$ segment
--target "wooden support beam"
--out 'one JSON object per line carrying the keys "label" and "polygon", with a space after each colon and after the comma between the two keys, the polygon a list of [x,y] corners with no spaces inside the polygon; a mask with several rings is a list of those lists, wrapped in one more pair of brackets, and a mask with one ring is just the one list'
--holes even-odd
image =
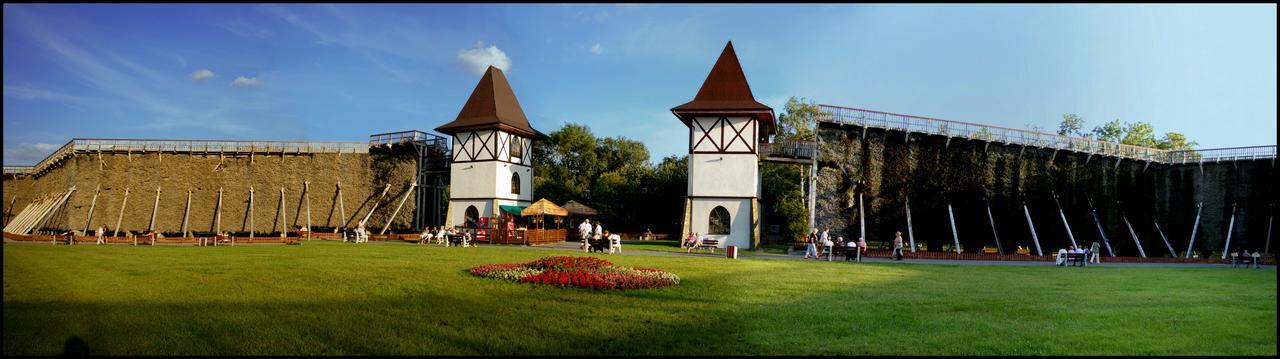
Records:
{"label": "wooden support beam", "polygon": [[72,186],[64,195],[45,210],[44,213],[39,216],[32,227],[19,234],[27,234],[32,230],[40,228],[49,217],[51,215],[57,212],[67,200],[71,194],[75,191],[76,187]]}
{"label": "wooden support beam", "polygon": [[252,240],[254,237],[255,228],[254,227],[254,217],[253,210],[254,196],[255,192],[253,187],[251,185],[250,189],[249,202],[249,238]]}
{"label": "wooden support beam", "polygon": [[86,219],[85,233],[89,233],[89,229],[92,225],[93,213],[95,209],[96,205],[96,200],[100,192],[100,184],[95,187],[95,191],[91,201],[91,205],[87,212]]}
{"label": "wooden support beam", "polygon": [[1109,239],[1105,233],[1105,232],[1098,216],[1097,215],[1096,210],[1092,204],[1091,199],[1087,198],[1090,208],[1092,216],[1094,220],[1100,236],[1103,240],[1108,252],[1110,256],[1114,258],[1116,256],[1111,246],[1110,247]]}
{"label": "wooden support beam", "polygon": [[1202,201],[1197,204],[1197,209],[1192,231],[1189,239],[1188,248],[1185,254],[1185,258],[1192,258],[1192,252],[1200,220],[1200,216],[1202,208]]}
{"label": "wooden support beam", "polygon": [[183,237],[190,237],[188,231],[189,217],[190,211],[191,197],[192,191],[188,188],[187,193],[186,203],[184,209],[184,214],[181,228],[181,232],[183,235]]}
{"label": "wooden support beam", "polygon": [[161,186],[157,186],[156,194],[153,206],[153,212],[148,227],[148,231],[153,231],[156,218],[158,210],[158,205],[160,197],[161,191]]}
{"label": "wooden support beam", "polygon": [[223,192],[223,188],[219,187],[218,195],[215,210],[214,226],[215,232],[215,236],[221,235],[221,212]]}
{"label": "wooden support beam", "polygon": [[1153,223],[1158,233],[1161,237],[1167,248],[1172,258],[1177,258],[1176,252],[1171,245],[1167,238],[1164,234],[1157,221],[1153,219]]}
{"label": "wooden support beam", "polygon": [[916,245],[914,241],[912,222],[910,209],[909,204],[909,195],[904,203],[906,212],[907,225],[908,229],[908,235],[910,243],[912,254],[916,253]]}
{"label": "wooden support beam", "polygon": [[1056,205],[1059,210],[1062,221],[1065,229],[1068,235],[1073,247],[1079,248],[1079,246],[1075,240],[1072,232],[1066,217],[1065,218],[1065,213],[1058,199],[1058,195],[1055,193],[1053,193],[1053,197]]}
{"label": "wooden support beam", "polygon": [[[287,231],[292,228],[291,224],[287,223],[285,192],[283,185],[280,189],[280,204],[279,209],[280,217],[279,222],[282,228],[281,231],[281,238],[287,237]],[[283,149],[282,151],[282,159],[283,157]]]}
{"label": "wooden support beam", "polygon": [[368,220],[379,205],[381,201],[385,196],[389,190],[390,185],[389,183],[385,185],[384,189],[381,193],[374,205],[360,222],[358,222],[358,226],[365,226]]}
{"label": "wooden support beam", "polygon": [[1227,237],[1223,249],[1221,259],[1226,259],[1228,255],[1231,241],[1233,233],[1235,219],[1237,211],[1237,207],[1236,203],[1233,203],[1232,208],[1232,214],[1230,218],[1228,229]]}
{"label": "wooden support beam", "polygon": [[1127,219],[1127,218],[1122,209],[1121,214],[1124,221],[1138,250],[1141,258],[1146,258],[1145,251],[1142,246],[1136,233],[1133,229],[1130,222]]}
{"label": "wooden support beam", "polygon": [[[348,224],[349,220],[345,213],[345,208],[344,201],[342,195],[342,188],[339,180],[336,185],[337,185],[337,196],[340,213],[340,219],[341,217],[343,222],[340,228],[345,228]],[[338,233],[339,227],[334,228],[334,233]]]}
{"label": "wooden support beam", "polygon": [[307,240],[310,240],[311,226],[311,209],[309,197],[309,181],[304,181],[304,199],[306,207],[306,220]]}
{"label": "wooden support beam", "polygon": [[864,205],[863,196],[860,192],[858,196],[859,210],[860,232],[860,238],[865,240],[866,236],[866,227],[865,220],[867,216],[865,212]]}
{"label": "wooden support beam", "polygon": [[117,222],[114,228],[112,237],[117,237],[119,232],[122,221],[123,216],[126,206],[128,197],[131,189],[127,187],[122,200],[121,207]]}
{"label": "wooden support beam", "polygon": [[951,203],[948,203],[948,212],[950,221],[950,225],[953,236],[954,244],[954,249],[957,254],[961,254],[961,250],[960,245],[958,241],[958,232],[957,232]]}
{"label": "wooden support beam", "polygon": [[12,197],[9,205],[7,208],[5,218],[5,222],[4,224],[7,228],[7,225],[11,223],[10,217],[13,216],[12,211],[16,201],[17,196],[13,196],[15,197]]}
{"label": "wooden support beam", "polygon": [[382,229],[379,234],[381,235],[385,233],[396,217],[404,204],[411,195],[417,186],[417,177],[416,175],[410,187],[391,215]]}
{"label": "wooden support beam", "polygon": [[1036,250],[1038,256],[1043,256],[1043,254],[1034,226],[1029,210],[1028,206],[1024,203],[1024,211],[1027,221],[1030,232],[1031,233]]}
{"label": "wooden support beam", "polygon": [[989,203],[988,203],[986,207],[989,219],[989,223],[991,224],[993,239],[997,246],[997,250],[1000,255],[1004,253],[1000,242],[998,238],[996,227]]}

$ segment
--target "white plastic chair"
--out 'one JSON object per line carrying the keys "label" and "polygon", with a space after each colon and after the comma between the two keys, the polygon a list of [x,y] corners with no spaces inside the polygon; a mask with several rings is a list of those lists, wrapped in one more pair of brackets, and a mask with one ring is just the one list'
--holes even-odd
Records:
{"label": "white plastic chair", "polygon": [[616,253],[622,253],[621,246],[621,242],[620,235],[616,234],[611,234],[609,237],[610,243],[609,254]]}

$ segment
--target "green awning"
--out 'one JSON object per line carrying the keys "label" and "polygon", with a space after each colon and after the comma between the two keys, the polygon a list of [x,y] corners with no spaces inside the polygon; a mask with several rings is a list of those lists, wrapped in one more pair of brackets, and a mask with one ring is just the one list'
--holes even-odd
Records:
{"label": "green awning", "polygon": [[527,206],[518,206],[504,205],[500,205],[500,210],[504,212],[510,213],[514,215],[519,216],[521,213]]}

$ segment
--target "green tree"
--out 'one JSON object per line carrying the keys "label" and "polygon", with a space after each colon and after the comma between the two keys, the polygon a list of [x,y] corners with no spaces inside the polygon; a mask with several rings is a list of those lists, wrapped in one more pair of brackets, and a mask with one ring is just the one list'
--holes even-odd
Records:
{"label": "green tree", "polygon": [[1140,122],[1126,123],[1124,132],[1124,136],[1120,142],[1125,144],[1144,147],[1155,148],[1157,144],[1157,140],[1155,136],[1155,129],[1150,123]]}
{"label": "green tree", "polygon": [[1094,138],[1104,141],[1116,142],[1120,142],[1123,137],[1124,137],[1125,127],[1118,118],[1099,126],[1095,126],[1091,132]]}
{"label": "green tree", "polygon": [[1160,149],[1180,151],[1183,150],[1192,150],[1198,143],[1194,141],[1189,141],[1183,134],[1176,132],[1167,132],[1161,140],[1159,140],[1156,147]]}
{"label": "green tree", "polygon": [[1089,137],[1089,134],[1082,131],[1084,120],[1079,116],[1075,114],[1062,114],[1063,118],[1059,125],[1059,129],[1057,133],[1061,135],[1085,137]]}
{"label": "green tree", "polygon": [[818,117],[821,113],[819,106],[811,102],[806,102],[803,98],[799,99],[793,96],[789,98],[784,107],[784,112],[778,116],[778,127],[777,138],[781,139],[812,139],[814,132],[814,126]]}

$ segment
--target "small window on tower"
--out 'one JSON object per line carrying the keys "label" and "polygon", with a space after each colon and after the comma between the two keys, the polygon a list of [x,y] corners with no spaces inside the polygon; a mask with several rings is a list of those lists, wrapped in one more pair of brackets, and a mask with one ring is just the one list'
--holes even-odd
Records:
{"label": "small window on tower", "polygon": [[509,153],[510,157],[515,158],[519,158],[523,157],[523,149],[522,140],[520,137],[512,136],[512,139],[509,145]]}
{"label": "small window on tower", "polygon": [[511,181],[512,193],[518,195],[521,193],[521,186],[520,177],[517,173],[513,173]]}

